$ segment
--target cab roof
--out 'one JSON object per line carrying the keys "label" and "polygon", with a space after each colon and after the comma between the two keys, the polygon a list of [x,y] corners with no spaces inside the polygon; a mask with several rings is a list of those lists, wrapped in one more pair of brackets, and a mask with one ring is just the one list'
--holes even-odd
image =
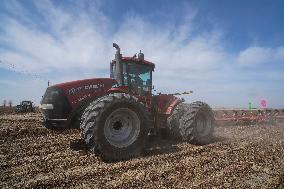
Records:
{"label": "cab roof", "polygon": [[[121,60],[125,62],[132,62],[140,64],[142,64],[152,67],[153,69],[155,68],[155,64],[149,61],[145,60],[139,60],[138,58],[130,57],[122,57]],[[114,64],[115,60],[112,60],[112,64]]]}

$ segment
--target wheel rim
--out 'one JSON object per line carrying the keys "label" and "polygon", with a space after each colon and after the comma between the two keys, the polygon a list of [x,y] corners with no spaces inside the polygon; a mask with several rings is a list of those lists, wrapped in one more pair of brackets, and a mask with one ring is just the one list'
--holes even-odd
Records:
{"label": "wheel rim", "polygon": [[135,112],[127,108],[119,108],[111,113],[107,118],[104,125],[104,131],[105,137],[110,144],[114,146],[119,148],[123,148],[128,146],[132,144],[138,138],[140,131],[140,122],[139,118]]}
{"label": "wheel rim", "polygon": [[210,118],[208,116],[201,114],[199,114],[196,119],[196,130],[198,134],[198,135],[203,136],[205,136],[209,134],[210,132],[212,123]]}

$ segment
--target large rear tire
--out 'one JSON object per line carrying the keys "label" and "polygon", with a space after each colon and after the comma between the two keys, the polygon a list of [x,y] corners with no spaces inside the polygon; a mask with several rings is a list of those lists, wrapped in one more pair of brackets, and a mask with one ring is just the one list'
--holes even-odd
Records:
{"label": "large rear tire", "polygon": [[189,108],[189,104],[181,103],[179,103],[174,109],[172,113],[168,118],[167,121],[167,133],[171,139],[175,139],[178,140],[182,138],[182,136],[180,132],[180,121],[182,117],[186,112]]}
{"label": "large rear tire", "polygon": [[[183,109],[178,111],[174,110],[173,114],[169,118],[174,117],[172,116],[179,118],[179,120],[175,122],[168,122],[171,129],[174,133],[173,138],[197,144],[205,144],[209,143],[212,139],[214,128],[214,117],[213,112],[209,105],[203,102],[198,101],[192,103],[188,105],[178,106],[174,109]],[[170,121],[170,119],[167,120]]]}
{"label": "large rear tire", "polygon": [[92,151],[102,156],[103,160],[109,160],[114,161],[127,159],[138,156],[146,144],[147,137],[149,132],[149,118],[146,109],[142,103],[138,102],[137,98],[123,93],[114,93],[100,98],[91,103],[84,112],[82,116],[80,126],[82,139],[83,138]]}
{"label": "large rear tire", "polygon": [[193,143],[200,144],[205,144],[209,143],[212,139],[214,128],[214,115],[212,110],[209,105],[203,102],[198,101],[190,104],[188,110],[181,120],[181,125],[183,126],[181,132],[182,132],[183,140],[189,141]]}

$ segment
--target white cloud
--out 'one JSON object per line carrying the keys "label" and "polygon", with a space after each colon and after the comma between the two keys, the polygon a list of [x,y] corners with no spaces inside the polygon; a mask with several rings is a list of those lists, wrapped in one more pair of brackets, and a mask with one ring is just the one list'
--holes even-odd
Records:
{"label": "white cloud", "polygon": [[18,83],[14,81],[10,80],[0,80],[0,84],[2,85],[9,86],[17,87],[18,85]]}
{"label": "white cloud", "polygon": [[[127,13],[116,29],[113,28],[113,22],[100,11],[99,6],[89,6],[89,13],[77,2],[76,6],[70,5],[66,8],[56,6],[50,1],[35,1],[36,13],[41,18],[36,18],[20,2],[12,1],[7,4],[14,17],[6,17],[0,28],[5,32],[0,35],[0,60],[13,64],[18,71],[24,70],[50,76],[53,84],[59,82],[90,77],[90,73],[94,73],[98,70],[108,69],[110,60],[113,59],[115,51],[112,47],[112,42],[116,42],[120,45],[123,55],[132,56],[141,49],[145,54],[146,59],[156,63],[156,70],[154,74],[155,87],[164,92],[180,92],[184,90],[195,90],[193,100],[202,99],[216,106],[222,106],[221,101],[223,100],[224,106],[235,106],[239,103],[243,104],[252,96],[245,91],[257,88],[256,83],[247,82],[260,77],[272,80],[281,80],[283,70],[273,70],[269,72],[265,72],[263,77],[253,72],[243,73],[242,67],[251,66],[257,67],[262,64],[284,60],[284,47],[273,48],[252,46],[242,51],[235,57],[225,49],[222,39],[222,30],[204,31],[195,32],[197,27],[194,20],[199,10],[193,8],[183,13],[183,19],[180,24],[172,23],[161,25],[154,24],[140,15]],[[26,86],[28,82],[26,81],[10,88],[11,92],[5,92],[5,95],[14,93],[12,89],[25,90],[22,83]],[[46,85],[46,81],[33,85],[38,85],[37,95],[43,94]],[[262,95],[266,95],[270,93],[266,91],[257,95],[257,99]],[[25,91],[25,96],[29,96],[29,91]],[[29,90],[35,86],[29,86]],[[19,93],[18,99],[22,98]],[[35,93],[32,98],[36,99]],[[239,82],[243,77],[244,81]],[[240,69],[237,65],[242,65]],[[237,100],[229,100],[235,98]]]}
{"label": "white cloud", "polygon": [[[25,67],[27,69],[40,72],[47,69],[65,69],[65,70],[84,67],[85,68],[102,68],[106,65],[102,63],[109,61],[105,40],[107,38],[103,36],[103,32],[100,32],[100,23],[95,24],[83,13],[79,18],[55,7],[49,1],[37,3],[40,12],[42,12],[46,22],[45,27],[49,29],[45,31],[39,27],[30,27],[30,25],[25,25],[19,21],[11,18],[6,20],[6,25],[2,25],[5,34],[0,37],[0,41],[1,41],[12,49],[2,49],[0,56],[3,61],[10,62],[16,65],[17,68]],[[108,46],[112,46],[110,42]],[[28,21],[33,22],[33,20]]]}
{"label": "white cloud", "polygon": [[282,61],[283,63],[284,59],[284,47],[280,46],[282,47],[274,48],[266,47],[252,46],[254,47],[250,47],[239,53],[238,61],[241,65],[248,66],[253,66],[263,64],[269,64]]}
{"label": "white cloud", "polygon": [[[192,21],[195,14],[184,15],[185,19],[177,29],[168,27],[166,28],[160,28],[153,24],[145,22],[139,15],[130,15],[124,19],[117,32],[111,35],[107,35],[103,28],[108,28],[110,24],[108,19],[98,10],[94,9],[93,13],[98,17],[94,18],[84,12],[79,15],[73,14],[57,7],[47,0],[41,2],[36,2],[36,6],[44,18],[45,26],[49,30],[45,31],[36,27],[31,27],[13,19],[7,19],[7,23],[4,27],[5,33],[0,40],[13,48],[13,51],[4,49],[0,54],[2,60],[11,62],[20,68],[23,67],[36,71],[43,71],[53,69],[59,69],[88,68],[95,69],[108,67],[109,60],[113,58],[113,50],[111,46],[113,41],[118,41],[126,55],[132,55],[141,49],[145,52],[147,58],[166,68],[186,68],[190,66],[193,69],[208,69],[220,62],[224,57],[224,53],[220,47],[219,42],[215,40],[217,35],[213,33],[197,36],[187,41],[184,41],[192,28]],[[16,9],[20,10],[18,3]],[[35,25],[33,20],[28,20]],[[23,11],[24,15],[27,12]],[[175,37],[172,38],[173,33]]]}

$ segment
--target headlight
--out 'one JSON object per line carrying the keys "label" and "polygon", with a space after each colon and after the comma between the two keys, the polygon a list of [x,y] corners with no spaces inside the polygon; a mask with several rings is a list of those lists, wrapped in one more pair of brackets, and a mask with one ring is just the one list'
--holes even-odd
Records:
{"label": "headlight", "polygon": [[54,108],[53,105],[54,104],[42,104],[38,107],[41,109],[46,110],[52,110]]}

